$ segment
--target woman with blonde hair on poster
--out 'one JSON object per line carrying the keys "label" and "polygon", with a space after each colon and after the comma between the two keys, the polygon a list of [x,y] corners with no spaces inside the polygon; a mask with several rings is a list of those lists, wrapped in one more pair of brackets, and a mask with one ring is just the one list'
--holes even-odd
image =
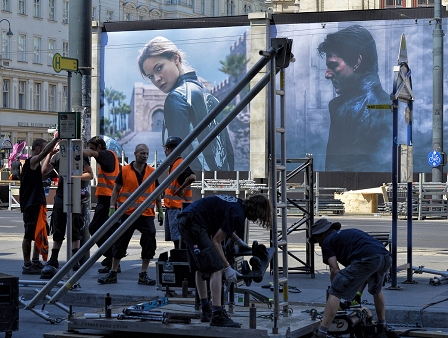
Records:
{"label": "woman with blonde hair on poster", "polygon": [[[164,105],[164,128],[167,132],[162,137],[166,135],[176,135],[184,139],[216,106],[218,101],[197,77],[196,72],[189,67],[185,60],[185,54],[177,48],[172,41],[164,37],[158,36],[148,42],[140,52],[138,59],[139,70],[143,77],[151,81],[158,89],[167,94]],[[227,171],[234,171],[234,153],[227,129],[224,129],[198,156],[190,165],[192,170]],[[220,121],[219,115],[189,146],[183,154],[185,158]]]}

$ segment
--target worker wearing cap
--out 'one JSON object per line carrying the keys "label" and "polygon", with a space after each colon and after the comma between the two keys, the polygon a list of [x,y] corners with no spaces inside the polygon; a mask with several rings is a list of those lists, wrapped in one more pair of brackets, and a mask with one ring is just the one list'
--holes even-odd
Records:
{"label": "worker wearing cap", "polygon": [[[373,295],[376,313],[378,318],[377,337],[387,337],[385,302],[382,286],[385,276],[391,266],[392,262],[390,254],[381,242],[359,229],[341,229],[341,224],[337,222],[331,222],[323,218],[312,224],[309,243],[319,243],[322,253],[323,262],[330,266],[330,277],[331,283],[322,321],[318,330],[314,333],[314,337],[326,337],[329,328],[336,314],[341,298],[352,299],[361,286],[367,281],[369,293]],[[346,267],[341,270],[338,263]]]}
{"label": "worker wearing cap", "polygon": [[[185,202],[192,203],[192,193],[191,184],[195,181],[196,177],[193,171],[188,166],[178,177],[174,179],[166,189],[164,194],[165,216],[165,241],[173,241],[176,249],[180,248],[181,244],[177,218],[182,209],[182,203]],[[168,157],[171,153],[182,141],[181,137],[173,136],[169,136],[164,145],[165,156]],[[179,155],[169,167],[168,172],[169,175],[182,163],[183,159]],[[159,218],[164,216],[160,214],[162,209],[159,209]]]}

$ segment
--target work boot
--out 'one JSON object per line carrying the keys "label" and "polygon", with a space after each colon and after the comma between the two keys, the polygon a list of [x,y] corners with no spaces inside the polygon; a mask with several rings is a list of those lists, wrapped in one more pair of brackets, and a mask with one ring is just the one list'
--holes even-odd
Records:
{"label": "work boot", "polygon": [[59,266],[59,262],[51,259],[47,261],[46,265],[42,268],[41,273],[41,279],[50,279],[57,273]]}
{"label": "work boot", "polygon": [[316,330],[311,338],[323,338],[327,337],[327,335],[317,330]]}
{"label": "work boot", "polygon": [[212,317],[212,307],[210,302],[206,304],[208,305],[202,306],[201,310],[202,310],[200,321],[203,322],[210,322]]}
{"label": "work boot", "polygon": [[37,266],[31,263],[29,266],[23,266],[22,269],[22,274],[27,275],[40,275],[41,273],[42,268],[40,268]]}
{"label": "work boot", "polygon": [[[99,268],[98,271],[100,273],[109,273],[111,269],[111,266],[104,266],[103,268]],[[117,271],[117,273],[121,273],[121,267],[119,264]]]}
{"label": "work boot", "polygon": [[138,284],[145,285],[155,285],[156,283],[156,281],[148,277],[146,270],[145,272],[141,272],[139,273],[139,277]]}
{"label": "work boot", "polygon": [[74,271],[78,271],[81,266],[82,265],[78,262],[73,266],[72,270]]}
{"label": "work boot", "polygon": [[46,265],[44,264],[39,260],[38,259],[36,260],[33,259],[31,262],[34,266],[39,268],[40,269],[41,269]]}
{"label": "work boot", "polygon": [[98,278],[98,283],[103,284],[108,284],[117,283],[117,272],[113,271],[110,271],[106,276],[102,278]]}
{"label": "work boot", "polygon": [[241,324],[233,321],[227,313],[225,309],[223,309],[216,311],[212,312],[212,318],[210,322],[210,326],[229,327],[241,327]]}

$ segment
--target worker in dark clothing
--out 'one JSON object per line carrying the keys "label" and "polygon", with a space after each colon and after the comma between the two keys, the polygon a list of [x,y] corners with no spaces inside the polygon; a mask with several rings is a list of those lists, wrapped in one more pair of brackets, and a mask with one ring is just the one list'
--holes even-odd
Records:
{"label": "worker in dark clothing", "polygon": [[[97,198],[97,202],[94,215],[89,227],[90,234],[93,235],[108,219],[111,196],[116,179],[120,170],[120,166],[117,155],[112,151],[107,149],[105,141],[99,136],[95,136],[86,142],[89,149],[84,149],[83,156],[94,157],[98,165],[98,177],[97,186],[95,194]],[[112,246],[102,254],[106,257],[101,263],[104,267],[98,270],[99,273],[107,273],[110,271],[112,264]],[[116,228],[115,224],[106,234],[97,241],[97,245],[100,246],[110,237]],[[121,268],[119,267],[117,272],[121,272]]]}
{"label": "worker in dark clothing", "polygon": [[[165,214],[165,241],[173,241],[176,249],[180,249],[180,234],[178,228],[178,222],[177,218],[181,211],[183,202],[192,203],[192,192],[191,185],[196,179],[196,175],[188,166],[177,178],[173,180],[165,190],[164,196]],[[164,146],[165,155],[168,157],[171,153],[182,141],[181,137],[169,136]],[[179,155],[170,166],[168,172],[169,175],[182,163],[183,159]]]}
{"label": "worker in dark clothing", "polygon": [[[264,228],[271,228],[272,212],[269,200],[264,195],[255,195],[243,200],[228,195],[216,195],[197,200],[185,208],[179,216],[179,228],[182,239],[187,247],[188,259],[191,271],[195,273],[195,280],[202,308],[201,322],[210,322],[210,326],[233,327],[240,327],[239,323],[234,322],[227,314],[221,303],[222,281],[223,271],[227,282],[236,282],[240,274],[230,266],[222,248],[222,243],[229,235],[240,248],[249,248],[245,242],[235,234],[244,229],[246,219],[257,223]],[[209,279],[212,302],[212,307],[207,296],[207,279]]]}
{"label": "worker in dark clothing", "polygon": [[[322,321],[319,328],[312,337],[327,337],[328,330],[337,312],[341,298],[352,299],[363,284],[367,281],[369,293],[373,295],[376,313],[378,318],[377,337],[387,337],[385,300],[382,287],[385,276],[392,264],[391,256],[382,243],[368,234],[358,229],[341,229],[341,224],[337,222],[331,222],[323,218],[312,224],[309,243],[319,243],[322,253],[323,262],[330,266],[330,277],[331,283]],[[344,269],[339,268],[338,262],[343,265]]]}
{"label": "worker in dark clothing", "polygon": [[[33,141],[32,146],[32,156],[25,161],[22,172],[20,190],[20,204],[25,230],[22,246],[24,265],[22,268],[22,274],[40,274],[43,265],[39,260],[39,252],[42,256],[45,262],[48,256],[48,244],[46,214],[46,201],[43,184],[42,168],[40,163],[55,146],[59,140],[57,132],[53,140],[48,142],[40,138]],[[31,260],[31,241],[35,242]]]}
{"label": "worker in dark clothing", "polygon": [[[59,172],[61,157],[61,152],[57,146],[46,158],[42,166],[44,174],[48,174],[52,171],[56,172],[58,176],[58,185],[54,199],[53,209],[50,223],[53,236],[53,246],[51,250],[51,255],[46,265],[41,272],[41,279],[51,279],[57,272],[59,265],[58,257],[66,233],[67,223],[67,213],[63,211],[64,187],[63,175]],[[84,219],[82,213],[72,213],[72,243],[71,250],[73,256],[79,250],[82,237],[82,230],[84,226]],[[80,177],[81,181],[81,189],[85,189],[93,178],[93,173],[88,158],[84,156],[83,163],[83,172]],[[80,264],[79,261],[73,268],[74,271],[79,270]],[[81,200],[81,192],[79,197]]]}
{"label": "worker in dark clothing", "polygon": [[21,171],[22,167],[22,164],[20,160],[20,156],[17,156],[15,161],[13,162],[12,162],[11,166],[12,180],[20,180]]}

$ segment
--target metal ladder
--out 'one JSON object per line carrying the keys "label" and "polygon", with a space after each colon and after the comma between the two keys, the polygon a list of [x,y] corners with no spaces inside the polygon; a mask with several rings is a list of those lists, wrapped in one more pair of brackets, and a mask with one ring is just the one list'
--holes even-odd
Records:
{"label": "metal ladder", "polygon": [[[274,319],[273,334],[278,334],[278,329],[277,325],[281,307],[284,318],[289,316],[288,273],[287,221],[286,182],[286,139],[285,84],[285,78],[284,65],[277,65],[279,58],[273,58],[270,62],[270,83],[268,121],[268,138],[269,160],[269,182],[272,207],[274,212],[271,234],[271,242],[276,251],[273,257],[274,310],[273,321]],[[278,240],[277,208],[281,210],[281,226],[282,240]],[[276,137],[280,136],[280,158],[277,160],[276,147]],[[276,112],[277,96],[280,100],[279,125],[277,128],[277,116]],[[281,277],[279,270],[279,248],[282,252],[282,265],[283,267]],[[280,89],[277,90],[276,77],[278,68],[280,73]],[[281,181],[280,190],[280,199],[278,199],[277,188],[277,181],[278,175]],[[283,299],[281,302],[278,290],[282,286],[283,290]],[[272,38],[272,46],[283,42]]]}

